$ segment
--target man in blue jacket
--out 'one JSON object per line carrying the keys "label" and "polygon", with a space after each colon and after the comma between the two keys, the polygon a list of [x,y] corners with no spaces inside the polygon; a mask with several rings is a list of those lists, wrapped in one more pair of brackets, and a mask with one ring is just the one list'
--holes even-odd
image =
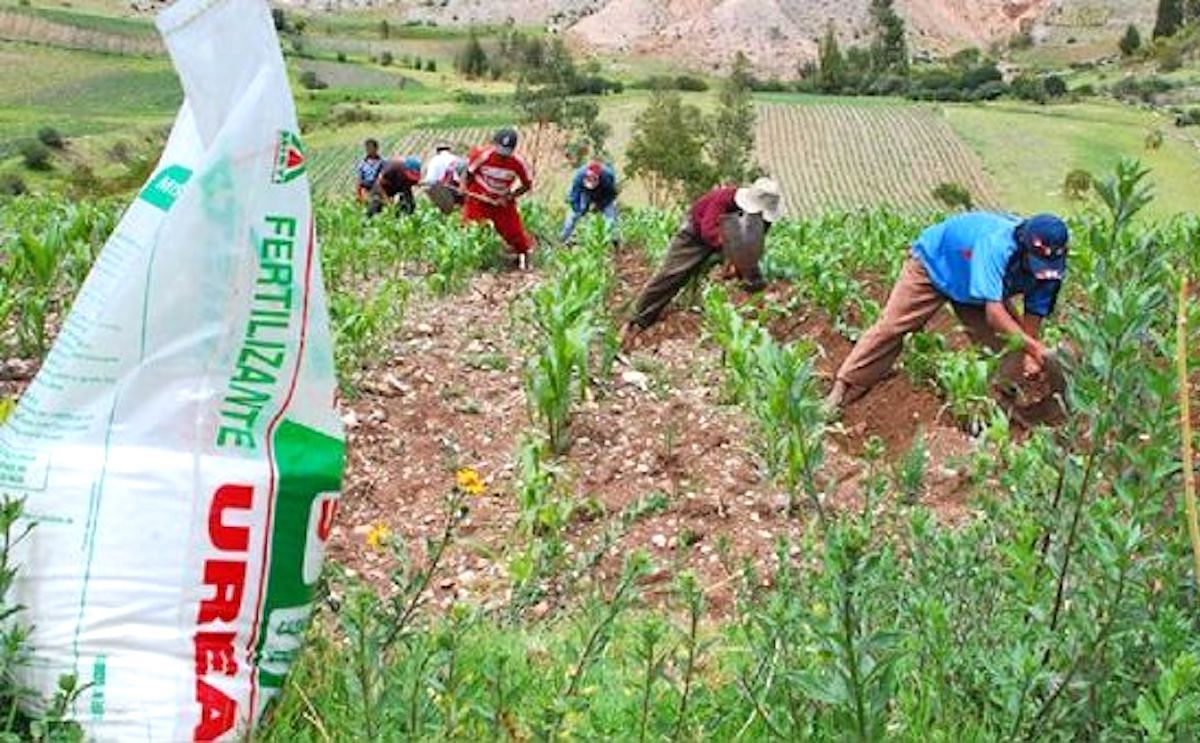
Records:
{"label": "man in blue jacket", "polygon": [[560,241],[564,243],[570,239],[580,219],[590,211],[602,213],[614,246],[619,245],[616,204],[617,192],[616,177],[612,167],[595,160],[576,170],[568,197],[569,207],[568,214],[560,236]]}
{"label": "man in blue jacket", "polygon": [[[923,327],[942,305],[948,301],[972,338],[994,349],[1002,349],[1009,339],[1016,339],[1025,350],[1024,369],[1027,376],[1040,375],[1047,350],[1039,339],[1041,322],[1053,312],[1065,273],[1069,232],[1062,219],[1045,213],[1025,220],[1013,216],[986,212],[974,212],[953,217],[926,229],[916,241],[878,321],[859,340],[838,371],[833,389],[825,402],[831,413],[860,397],[889,373],[901,351],[904,336]],[[1018,314],[1011,298],[1022,295],[1024,312]]]}

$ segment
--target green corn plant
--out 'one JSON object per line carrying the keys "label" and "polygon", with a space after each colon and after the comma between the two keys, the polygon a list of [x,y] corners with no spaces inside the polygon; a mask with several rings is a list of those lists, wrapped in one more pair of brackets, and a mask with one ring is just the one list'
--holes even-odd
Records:
{"label": "green corn plant", "polygon": [[814,507],[818,515],[824,520],[824,492],[817,475],[824,461],[824,438],[826,425],[816,381],[812,348],[802,345],[781,346],[764,334],[755,350],[753,375],[754,393],[749,405],[759,425],[762,445],[769,467],[781,476],[787,492],[789,514],[798,514],[797,499],[802,493]]}
{"label": "green corn plant", "polygon": [[937,356],[935,373],[938,385],[946,398],[945,409],[972,434],[980,433],[997,414],[997,405],[991,394],[989,382],[993,365],[989,360],[972,351],[945,352]]}
{"label": "green corn plant", "polygon": [[909,448],[895,465],[895,478],[896,486],[905,504],[913,505],[918,502],[925,489],[925,476],[929,458],[923,429],[919,429]]}
{"label": "green corn plant", "polygon": [[22,285],[21,313],[18,319],[18,341],[21,354],[41,359],[49,348],[50,329],[47,325],[47,320],[55,305],[54,298],[55,284],[61,263],[63,242],[61,229],[53,225],[45,234],[45,238],[39,238],[28,232],[23,232],[18,239],[13,272],[14,276]]}

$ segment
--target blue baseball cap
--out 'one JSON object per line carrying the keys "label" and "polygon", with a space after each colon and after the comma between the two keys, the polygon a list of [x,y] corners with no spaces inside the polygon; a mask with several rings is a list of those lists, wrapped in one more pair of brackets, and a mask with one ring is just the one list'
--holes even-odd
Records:
{"label": "blue baseball cap", "polygon": [[1039,280],[1060,280],[1065,276],[1069,237],[1068,227],[1059,216],[1051,214],[1038,214],[1028,219],[1017,228],[1018,241],[1026,256],[1028,269]]}

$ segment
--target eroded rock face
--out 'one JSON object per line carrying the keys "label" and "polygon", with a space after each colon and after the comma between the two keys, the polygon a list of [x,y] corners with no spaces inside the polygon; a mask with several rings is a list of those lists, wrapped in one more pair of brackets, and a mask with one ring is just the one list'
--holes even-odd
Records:
{"label": "eroded rock face", "polygon": [[[759,74],[793,77],[799,64],[816,58],[817,42],[832,21],[846,44],[861,43],[868,34],[870,0],[278,0],[282,4],[320,10],[390,7],[400,19],[449,25],[496,24],[510,20],[519,25],[543,25],[566,34],[574,45],[604,53],[660,57],[704,72],[724,68],[739,49],[748,55]],[[896,8],[907,20],[912,50],[939,54],[970,46],[982,47],[1038,25],[1096,26],[1116,27],[1153,17],[1154,0],[897,0]]]}

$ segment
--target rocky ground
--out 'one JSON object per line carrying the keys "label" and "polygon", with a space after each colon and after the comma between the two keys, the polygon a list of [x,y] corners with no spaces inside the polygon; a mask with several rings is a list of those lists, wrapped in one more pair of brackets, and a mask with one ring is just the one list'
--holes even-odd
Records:
{"label": "rocky ground", "polygon": [[[510,599],[508,561],[520,544],[514,528],[520,511],[513,493],[514,451],[522,432],[531,428],[522,387],[519,298],[537,278],[526,273],[479,275],[466,295],[421,302],[411,307],[390,363],[369,373],[360,397],[343,403],[349,438],[348,480],[331,548],[333,557],[375,583],[386,581],[392,557],[371,543],[384,528],[421,554],[423,540],[441,534],[445,504],[458,468],[475,468],[487,484],[485,492],[469,501],[470,511],[435,587],[442,600],[471,597],[498,605]],[[668,575],[679,568],[697,572],[716,611],[729,607],[733,594],[729,568],[747,560],[769,567],[780,537],[799,537],[807,520],[788,516],[786,496],[765,474],[755,453],[753,422],[738,408],[722,402],[719,350],[703,340],[700,314],[679,308],[648,332],[626,366],[616,367],[610,380],[601,380],[594,400],[581,406],[573,424],[574,445],[559,464],[579,507],[567,535],[571,560],[588,554],[595,570],[584,579],[606,581],[618,571],[622,556],[637,548],[648,550]],[[919,430],[924,432],[930,455],[923,500],[950,522],[968,515],[968,489],[962,461],[972,448],[972,440],[942,417],[938,398],[897,376],[848,412],[839,432],[831,437],[825,471],[837,507],[859,506],[863,466],[857,458],[869,436],[881,436],[893,457],[906,450]],[[850,347],[819,316],[790,318],[772,329],[780,338],[811,337],[827,350],[819,369],[828,375]],[[620,263],[617,308],[643,283],[649,271],[641,260],[627,256]],[[650,500],[660,507],[628,522],[624,516]],[[771,297],[783,302],[784,287]]]}

